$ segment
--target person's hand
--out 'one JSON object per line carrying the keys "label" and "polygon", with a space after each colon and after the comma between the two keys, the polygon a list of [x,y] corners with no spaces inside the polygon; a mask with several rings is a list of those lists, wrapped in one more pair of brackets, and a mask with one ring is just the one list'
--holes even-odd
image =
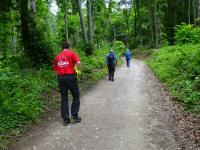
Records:
{"label": "person's hand", "polygon": [[77,75],[81,75],[81,71],[80,71],[77,69],[76,71]]}
{"label": "person's hand", "polygon": [[81,71],[79,70],[78,69],[76,65],[75,70],[76,74],[80,76],[81,75]]}

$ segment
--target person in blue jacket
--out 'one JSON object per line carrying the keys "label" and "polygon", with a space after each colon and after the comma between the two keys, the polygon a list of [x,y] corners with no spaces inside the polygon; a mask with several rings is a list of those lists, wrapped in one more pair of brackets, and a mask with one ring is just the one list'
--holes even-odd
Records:
{"label": "person in blue jacket", "polygon": [[117,64],[117,56],[114,52],[114,49],[113,51],[112,49],[106,57],[106,61],[108,68],[109,80],[114,81],[114,76],[115,68]]}
{"label": "person in blue jacket", "polygon": [[127,65],[127,67],[130,67],[131,55],[131,53],[129,49],[127,49],[126,53],[125,53]]}

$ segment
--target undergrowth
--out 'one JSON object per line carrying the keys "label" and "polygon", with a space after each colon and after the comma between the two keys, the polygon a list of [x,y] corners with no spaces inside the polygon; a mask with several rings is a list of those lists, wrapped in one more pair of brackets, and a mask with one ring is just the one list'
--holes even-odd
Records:
{"label": "undergrowth", "polygon": [[194,111],[199,114],[200,114],[200,45],[196,45],[188,44],[189,45],[170,46],[162,48],[147,60],[147,62],[158,78],[168,86],[170,92],[174,98],[175,99],[179,101],[187,108]]}

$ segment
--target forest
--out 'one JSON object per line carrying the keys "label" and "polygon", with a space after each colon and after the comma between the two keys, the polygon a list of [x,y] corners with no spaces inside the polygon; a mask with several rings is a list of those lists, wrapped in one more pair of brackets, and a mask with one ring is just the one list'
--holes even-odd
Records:
{"label": "forest", "polygon": [[200,96],[200,17],[200,0],[1,0],[0,5],[0,148],[5,148],[9,144],[9,140],[13,140],[21,135],[24,130],[39,120],[49,105],[57,105],[55,101],[50,104],[46,95],[50,95],[51,91],[57,89],[56,73],[53,70],[53,64],[55,56],[61,51],[61,43],[64,41],[70,41],[74,50],[80,55],[83,65],[83,69],[79,80],[82,90],[87,88],[106,75],[105,58],[106,54],[112,49],[116,51],[119,57],[123,56],[127,48],[131,49],[134,55],[135,51],[149,56],[147,63],[154,72],[157,77],[169,87],[169,90],[173,97],[195,113],[199,114],[200,110],[199,100]]}

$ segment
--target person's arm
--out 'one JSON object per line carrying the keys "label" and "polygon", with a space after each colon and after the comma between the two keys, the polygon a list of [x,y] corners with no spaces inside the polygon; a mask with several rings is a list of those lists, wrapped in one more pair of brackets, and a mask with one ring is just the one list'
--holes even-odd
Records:
{"label": "person's arm", "polygon": [[77,68],[80,72],[82,69],[82,67],[80,59],[77,53],[74,53],[74,59],[76,63],[77,67]]}

